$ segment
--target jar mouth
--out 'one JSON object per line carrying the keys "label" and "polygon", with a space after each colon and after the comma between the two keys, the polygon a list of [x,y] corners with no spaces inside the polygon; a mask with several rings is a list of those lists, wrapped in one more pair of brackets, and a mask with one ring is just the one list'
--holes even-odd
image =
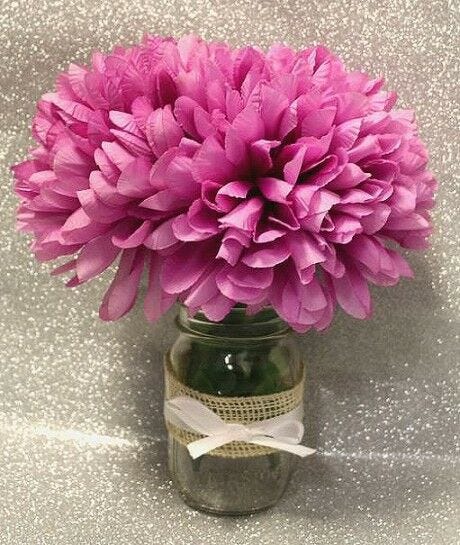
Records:
{"label": "jar mouth", "polygon": [[246,308],[243,304],[233,307],[228,315],[221,322],[214,322],[206,318],[203,313],[198,313],[192,317],[188,314],[188,310],[184,305],[180,305],[178,316],[176,318],[176,324],[179,330],[190,335],[204,336],[216,339],[216,338],[237,340],[241,338],[262,339],[264,338],[283,337],[290,333],[290,327],[283,321],[279,317],[271,307],[267,307],[255,314],[250,316],[246,314]]}

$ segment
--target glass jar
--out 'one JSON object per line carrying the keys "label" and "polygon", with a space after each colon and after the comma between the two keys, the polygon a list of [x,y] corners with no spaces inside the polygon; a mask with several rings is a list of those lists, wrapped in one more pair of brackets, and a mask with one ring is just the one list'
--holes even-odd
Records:
{"label": "glass jar", "polygon": [[[176,378],[185,385],[200,392],[217,396],[252,396],[272,394],[293,388],[302,378],[302,364],[296,342],[290,334],[290,329],[276,314],[272,309],[265,309],[252,316],[247,316],[244,307],[237,305],[221,323],[210,322],[201,313],[191,318],[184,307],[180,308],[177,324],[180,333],[169,354],[171,368]],[[220,514],[243,514],[258,511],[274,505],[280,498],[285,490],[295,463],[295,455],[282,451],[250,457],[229,458],[207,454],[193,460],[186,447],[169,434],[168,443],[170,472],[174,482],[187,504],[194,508]]]}

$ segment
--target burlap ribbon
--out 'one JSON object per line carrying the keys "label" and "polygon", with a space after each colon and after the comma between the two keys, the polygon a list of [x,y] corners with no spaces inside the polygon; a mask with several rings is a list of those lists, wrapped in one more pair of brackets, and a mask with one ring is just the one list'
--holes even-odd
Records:
{"label": "burlap ribbon", "polygon": [[[192,456],[197,457],[205,452],[211,455],[229,458],[235,458],[265,455],[281,450],[287,450],[302,457],[311,454],[315,451],[298,444],[303,434],[302,411],[305,377],[304,368],[301,380],[291,389],[270,395],[223,397],[202,393],[183,384],[176,376],[167,355],[165,359],[165,417],[167,430],[177,441],[184,445],[193,444],[193,449],[189,447]],[[210,440],[211,432],[201,433],[194,430],[204,427],[185,425],[193,420],[183,411],[196,410],[197,416],[203,416],[206,423],[206,413],[212,429],[220,422],[221,426],[227,424],[235,437],[240,436],[241,440],[232,440],[209,451],[210,445],[222,443],[217,436]],[[259,430],[261,435],[255,436],[249,432],[255,429]],[[181,408],[186,417],[180,418]],[[205,443],[208,443],[207,448],[203,448]]]}

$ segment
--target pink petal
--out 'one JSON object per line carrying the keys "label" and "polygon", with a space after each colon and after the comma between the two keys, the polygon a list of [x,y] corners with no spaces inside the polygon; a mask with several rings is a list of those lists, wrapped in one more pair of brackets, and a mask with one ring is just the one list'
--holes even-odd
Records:
{"label": "pink petal", "polygon": [[251,267],[258,268],[265,268],[272,267],[286,260],[290,255],[290,251],[286,244],[278,241],[275,242],[257,246],[263,246],[263,249],[252,249],[247,251],[242,258],[242,262]]}
{"label": "pink petal", "polygon": [[295,232],[289,234],[286,238],[289,250],[298,270],[303,270],[315,264],[324,262],[326,258],[313,236],[305,232]]}
{"label": "pink petal", "polygon": [[272,206],[272,212],[268,216],[268,220],[275,223],[285,227],[290,230],[295,230],[299,229],[300,225],[298,220],[294,212],[290,206],[282,203],[278,203]]}
{"label": "pink petal", "polygon": [[111,265],[121,250],[113,245],[111,232],[97,237],[85,244],[76,261],[76,273],[80,281],[84,282],[93,278],[102,272]]}
{"label": "pink petal", "polygon": [[309,214],[311,203],[313,196],[319,189],[315,186],[311,186],[307,184],[299,184],[294,187],[291,194],[291,198],[293,203],[293,208],[298,219],[305,218]]}
{"label": "pink petal", "polygon": [[233,127],[229,127],[226,133],[225,138],[225,152],[227,159],[235,165],[247,165],[248,161],[248,157],[247,153],[246,142],[239,136],[237,131]]}
{"label": "pink petal", "polygon": [[169,72],[165,69],[161,69],[156,73],[155,84],[155,93],[154,98],[155,103],[161,106],[169,104],[173,104],[176,99],[178,95],[178,91],[174,80]]}
{"label": "pink petal", "polygon": [[414,277],[414,273],[405,258],[395,251],[391,249],[386,249],[393,261],[394,266],[399,275],[405,277],[412,278]]}
{"label": "pink petal", "polygon": [[262,199],[258,197],[254,197],[240,204],[229,213],[217,220],[223,225],[240,228],[241,229],[252,232],[255,228],[262,214],[264,203]]}
{"label": "pink petal", "polygon": [[221,294],[220,294],[201,306],[201,310],[208,320],[216,322],[221,322],[234,306],[235,302],[232,300]]}
{"label": "pink petal", "polygon": [[151,221],[146,220],[135,228],[134,230],[127,228],[125,233],[121,234],[113,235],[112,240],[113,244],[120,248],[126,249],[129,248],[134,248],[143,244],[144,241],[148,235],[151,231]]}
{"label": "pink petal", "polygon": [[200,141],[203,141],[196,127],[194,115],[195,109],[201,108],[196,101],[189,97],[185,96],[181,96],[176,99],[174,110],[174,114],[177,120],[187,134]]}
{"label": "pink petal", "polygon": [[376,159],[366,163],[365,167],[366,171],[370,173],[373,178],[384,181],[388,182],[392,182],[399,173],[399,168],[396,162],[384,159]]}
{"label": "pink petal", "polygon": [[208,137],[213,135],[216,131],[213,122],[212,116],[200,106],[196,106],[193,112],[193,117],[195,126],[200,140]]}
{"label": "pink petal", "polygon": [[147,120],[146,131],[147,138],[150,145],[156,156],[159,157],[170,148],[177,146],[184,134],[180,126],[177,122],[171,110],[170,104],[163,108],[159,108],[152,113]]}
{"label": "pink petal", "polygon": [[56,154],[53,167],[57,178],[61,181],[61,189],[65,187],[68,192],[64,193],[70,195],[75,195],[78,190],[89,188],[89,175],[93,167],[92,161],[78,149],[71,145],[67,145],[59,150]]}
{"label": "pink petal", "polygon": [[335,98],[337,105],[337,109],[336,120],[337,124],[343,123],[345,121],[355,118],[363,118],[369,111],[369,98],[358,92],[351,91],[336,96]]}
{"label": "pink petal", "polygon": [[250,238],[245,232],[237,229],[230,228],[225,231],[218,253],[216,257],[223,259],[233,266],[237,263],[244,248],[250,246]]}
{"label": "pink petal", "polygon": [[214,245],[190,243],[184,243],[176,252],[167,258],[164,263],[161,275],[161,285],[166,292],[171,294],[180,293],[191,287],[200,277],[208,265],[215,258]]}
{"label": "pink petal", "polygon": [[184,152],[187,157],[188,158],[193,156],[200,148],[200,143],[196,141],[186,137],[183,137],[180,142],[178,148],[179,146],[179,150]]}
{"label": "pink petal", "polygon": [[201,199],[197,199],[191,205],[187,214],[189,225],[198,232],[207,233],[217,233],[219,230],[219,225],[217,221],[217,216],[215,211],[206,206]]}
{"label": "pink petal", "polygon": [[72,211],[79,207],[77,198],[61,195],[50,188],[43,187],[40,192],[40,195],[33,200],[36,202],[39,196],[44,205],[50,205],[52,210],[55,211],[55,208],[59,208],[59,209]]}
{"label": "pink petal", "polygon": [[78,121],[87,122],[90,117],[92,110],[88,107],[81,103],[73,100],[69,100],[61,97],[58,93],[48,93],[42,96],[42,100],[50,102],[54,104],[59,108],[63,110],[64,112]]}
{"label": "pink petal", "polygon": [[101,201],[106,204],[112,206],[123,206],[132,200],[130,198],[118,193],[117,188],[108,182],[105,176],[99,171],[93,171],[90,175],[90,187]]}
{"label": "pink petal", "polygon": [[133,102],[131,106],[132,115],[137,125],[144,133],[146,132],[147,120],[152,112],[153,112],[153,108],[150,102],[147,98],[143,96],[138,96]]}
{"label": "pink petal", "polygon": [[122,172],[130,163],[132,163],[135,157],[130,153],[126,149],[116,142],[102,142],[101,146],[110,161]]}
{"label": "pink petal", "polygon": [[146,318],[150,321],[155,321],[165,314],[174,303],[176,299],[176,295],[171,295],[163,291],[160,284],[161,268],[160,258],[152,253],[150,256],[150,262],[148,266],[148,285],[144,300],[144,311]]}
{"label": "pink petal", "polygon": [[386,257],[386,250],[380,242],[373,237],[369,237],[364,235],[357,235],[346,247],[346,252],[356,260],[363,264],[373,272],[378,274],[382,269],[382,262]]}
{"label": "pink petal", "polygon": [[278,225],[272,221],[268,220],[269,221],[259,221],[255,231],[253,237],[254,242],[259,243],[271,242],[285,235],[287,231],[283,226]]}
{"label": "pink petal", "polygon": [[385,225],[385,228],[391,230],[403,230],[407,231],[425,229],[430,227],[430,223],[426,218],[419,214],[415,212],[408,215],[400,217],[396,216],[389,218]]}
{"label": "pink petal", "polygon": [[197,182],[213,181],[222,184],[231,180],[235,173],[235,167],[227,158],[224,150],[215,137],[208,137],[204,142],[200,149],[195,155],[192,168],[192,174]]}
{"label": "pink petal", "polygon": [[359,118],[346,121],[335,127],[331,144],[331,147],[336,148],[343,148],[347,150],[351,148],[356,141],[360,133],[361,128],[363,120]]}
{"label": "pink petal", "polygon": [[303,309],[312,312],[323,310],[327,305],[327,300],[323,289],[321,285],[315,277],[307,284],[303,290],[302,299],[302,305]]}
{"label": "pink petal", "polygon": [[340,244],[344,244],[349,243],[356,234],[361,233],[363,229],[360,221],[354,217],[344,214],[336,213],[333,218],[334,226],[334,230],[328,234],[328,239],[333,242]]}
{"label": "pink petal", "polygon": [[314,164],[323,158],[327,154],[330,149],[331,139],[332,141],[333,129],[329,133],[319,138],[313,137],[302,137],[299,141],[302,145],[306,147],[306,152],[305,152],[303,169],[305,169],[309,166]]}
{"label": "pink petal", "polygon": [[50,272],[51,276],[56,276],[75,269],[76,265],[76,259],[74,259],[62,265],[57,267]]}
{"label": "pink petal", "polygon": [[145,239],[143,243],[147,247],[153,250],[160,250],[168,248],[177,243],[177,239],[174,235],[172,226],[176,218],[170,218],[162,223],[151,232]]}
{"label": "pink petal", "polygon": [[188,242],[199,241],[207,239],[213,236],[213,233],[204,232],[200,232],[194,229],[190,224],[186,213],[178,215],[173,221],[172,226],[173,233],[176,239],[181,241]]}
{"label": "pink petal", "polygon": [[142,201],[139,206],[147,208],[158,211],[174,211],[179,209],[183,207],[187,202],[180,198],[168,189],[165,189]]}
{"label": "pink petal", "polygon": [[356,318],[363,319],[369,318],[371,314],[371,302],[369,289],[367,283],[360,273],[353,267],[348,267],[346,272],[341,278],[331,278],[337,300],[340,305],[347,313]]}
{"label": "pink petal", "polygon": [[100,146],[104,141],[108,141],[113,140],[113,136],[110,133],[108,112],[101,110],[97,110],[92,113],[89,120],[87,124],[87,134],[88,140],[92,145],[96,146]]}
{"label": "pink petal", "polygon": [[320,189],[314,193],[310,202],[310,208],[309,213],[312,215],[322,215],[326,212],[330,212],[331,208],[342,201],[334,192],[329,191],[326,189]]}
{"label": "pink petal", "polygon": [[91,189],[78,191],[77,195],[81,205],[86,214],[93,220],[100,223],[111,223],[124,217],[127,214],[123,208],[113,207],[105,204],[97,198],[96,193]]}
{"label": "pink petal", "polygon": [[297,182],[303,163],[305,155],[307,150],[305,146],[300,146],[296,152],[294,156],[290,161],[286,163],[283,169],[284,177],[287,183],[293,185]]}
{"label": "pink petal", "polygon": [[172,149],[172,153],[162,166],[159,165],[169,152],[165,153],[155,164],[151,172],[150,181],[155,188],[159,189],[168,188],[180,197],[191,201],[200,195],[200,185],[194,179],[192,173],[193,159],[180,155]]}
{"label": "pink petal", "polygon": [[240,94],[237,90],[233,89],[228,89],[226,95],[226,110],[227,118],[231,123],[242,110],[243,108],[243,103]]}
{"label": "pink petal", "polygon": [[341,150],[338,150],[338,154],[336,156],[335,154],[326,156],[317,163],[308,167],[307,171],[303,173],[303,178],[308,181],[309,184],[313,184],[319,187],[324,187],[331,181],[333,181],[346,165],[342,163],[347,159]]}
{"label": "pink petal", "polygon": [[118,128],[137,136],[142,138],[143,134],[137,125],[135,117],[131,114],[125,112],[117,111],[109,111],[109,117],[110,121]]}
{"label": "pink petal", "polygon": [[216,284],[215,272],[205,275],[190,289],[184,303],[191,311],[196,312],[201,307],[219,295],[219,291]]}
{"label": "pink petal", "polygon": [[126,131],[115,129],[111,129],[110,132],[130,153],[134,155],[138,155],[151,156],[151,151],[144,139],[130,133]]}
{"label": "pink petal", "polygon": [[284,113],[288,107],[289,103],[285,95],[284,95],[275,89],[267,85],[263,85],[261,91],[261,101],[260,108],[261,116],[265,126],[265,135],[270,139],[279,137],[282,138],[295,126],[295,123],[290,127],[285,128],[284,133],[286,134],[280,134],[279,131],[281,120]]}
{"label": "pink petal", "polygon": [[336,112],[336,108],[332,107],[311,111],[303,118],[301,128],[302,126],[302,135],[308,136],[321,137],[328,133],[332,126]]}
{"label": "pink petal", "polygon": [[11,169],[13,171],[14,175],[17,179],[26,180],[30,178],[33,173],[37,172],[37,166],[34,160],[27,160],[12,166]]}
{"label": "pink petal", "polygon": [[136,249],[131,249],[123,251],[118,270],[114,279],[104,297],[99,312],[101,320],[110,321],[117,320],[129,311],[134,305],[137,295],[139,283],[144,266],[144,253]]}
{"label": "pink petal", "polygon": [[271,177],[267,177],[265,178],[259,178],[257,181],[257,185],[264,196],[269,200],[275,202],[282,203],[286,203],[286,199],[292,190],[292,185],[289,183],[279,179]]}
{"label": "pink petal", "polygon": [[412,213],[415,210],[417,202],[416,190],[415,187],[407,187],[400,184],[395,183],[393,186],[393,193],[389,200],[387,201],[391,208],[393,213],[399,215],[404,215]]}
{"label": "pink petal", "polygon": [[119,170],[102,149],[99,148],[94,151],[94,158],[96,163],[100,170],[106,178],[109,183],[115,185],[119,175],[120,170]]}
{"label": "pink petal", "polygon": [[265,130],[263,121],[260,115],[253,106],[248,106],[237,115],[232,124],[233,127],[239,135],[242,138],[247,142],[253,142],[263,138]]}
{"label": "pink petal", "polygon": [[[247,304],[254,304],[266,298],[266,290],[262,288],[251,286],[243,286],[235,283],[229,276],[231,269],[225,266],[216,276],[216,283],[220,291],[223,295],[236,302],[236,301]],[[264,271],[260,277],[266,282],[266,275]]]}
{"label": "pink petal", "polygon": [[273,278],[273,268],[251,268],[242,263],[230,269],[227,274],[228,278],[236,285],[249,288],[262,289],[269,287],[271,285]]}
{"label": "pink petal", "polygon": [[328,185],[328,189],[333,190],[338,189],[336,190],[346,189],[354,187],[358,185],[362,182],[370,177],[370,174],[365,172],[357,165],[353,163],[347,163],[344,168]]}
{"label": "pink petal", "polygon": [[85,212],[83,208],[79,208],[69,216],[61,229],[60,236],[64,244],[70,244],[85,243],[108,230],[109,225],[93,221]]}
{"label": "pink petal", "polygon": [[296,128],[298,119],[297,117],[297,113],[294,107],[292,106],[287,107],[281,117],[277,133],[280,140],[285,139],[292,130]]}
{"label": "pink petal", "polygon": [[363,232],[367,234],[373,234],[381,230],[385,225],[391,212],[391,208],[387,205],[383,203],[374,203],[372,213],[361,218],[361,224],[363,228]]}
{"label": "pink petal", "polygon": [[215,201],[216,205],[214,208],[220,211],[228,212],[231,211],[235,204],[235,199],[242,199],[246,198],[249,191],[254,187],[250,182],[238,181],[233,181],[222,186],[216,185],[219,188],[215,195]]}
{"label": "pink petal", "polygon": [[270,153],[272,149],[280,145],[281,142],[277,140],[258,140],[251,143],[250,148],[250,152],[251,162],[255,170],[260,173],[263,174],[269,170],[273,166],[273,162]]}
{"label": "pink petal", "polygon": [[178,155],[178,150],[173,148],[174,149],[170,149],[166,152],[153,163],[150,173],[150,184],[154,189],[159,190],[164,189],[169,186],[169,183],[171,180],[169,169],[172,162]]}
{"label": "pink petal", "polygon": [[151,162],[147,159],[142,157],[138,157],[125,167],[120,174],[117,184],[117,188],[120,194],[130,197],[137,198],[144,198],[152,193],[152,187],[150,183],[150,179]]}

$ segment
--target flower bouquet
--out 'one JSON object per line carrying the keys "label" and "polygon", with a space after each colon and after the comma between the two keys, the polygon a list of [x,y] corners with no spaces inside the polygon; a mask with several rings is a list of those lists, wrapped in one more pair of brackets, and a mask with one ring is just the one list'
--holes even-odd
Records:
{"label": "flower bouquet", "polygon": [[70,255],[51,274],[71,273],[67,286],[74,287],[95,277],[116,262],[116,272],[98,311],[103,320],[118,320],[134,306],[144,274],[148,282],[143,301],[146,318],[154,322],[176,302],[182,303],[178,318],[179,337],[165,359],[166,398],[165,413],[169,439],[169,464],[174,479],[188,504],[219,513],[251,512],[274,504],[284,492],[295,458],[315,452],[301,444],[304,364],[289,332],[328,328],[337,306],[358,319],[371,315],[369,283],[387,286],[413,274],[396,247],[424,249],[431,230],[430,215],[436,182],[427,168],[427,151],[418,136],[412,111],[395,109],[396,95],[384,89],[382,80],[346,70],[341,60],[320,45],[299,51],[277,44],[265,52],[253,47],[234,49],[224,43],[209,43],[191,35],[177,40],[148,35],[140,45],[94,54],[89,66],[72,65],[58,77],[55,90],[42,96],[31,128],[37,144],[29,159],[13,167],[20,204],[17,216],[19,229],[33,234],[32,250],[41,262]]}

